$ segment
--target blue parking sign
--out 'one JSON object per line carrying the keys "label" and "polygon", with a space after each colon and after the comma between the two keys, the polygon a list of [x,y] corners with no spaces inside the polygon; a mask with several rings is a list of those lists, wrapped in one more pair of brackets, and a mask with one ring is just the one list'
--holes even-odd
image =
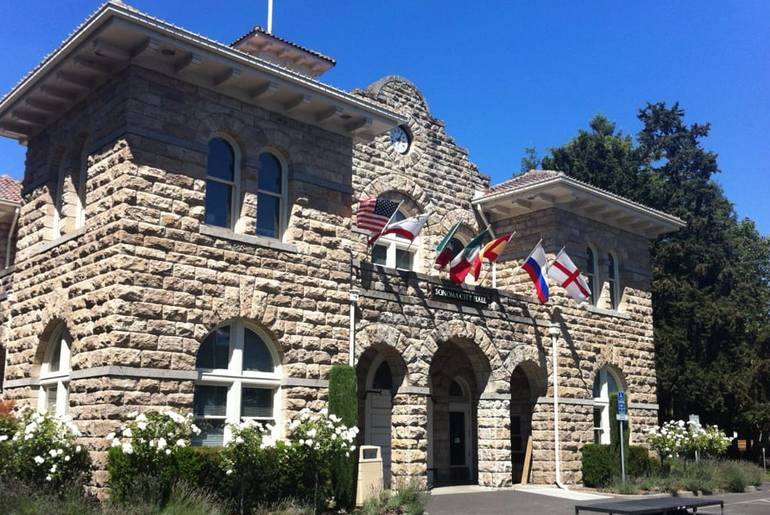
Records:
{"label": "blue parking sign", "polygon": [[625,395],[623,391],[617,391],[617,420],[625,420],[626,416],[626,404]]}

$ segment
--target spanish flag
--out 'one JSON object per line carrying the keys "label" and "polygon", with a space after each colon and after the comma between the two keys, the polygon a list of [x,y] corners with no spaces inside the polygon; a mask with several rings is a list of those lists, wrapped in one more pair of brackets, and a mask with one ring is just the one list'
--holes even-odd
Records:
{"label": "spanish flag", "polygon": [[508,243],[516,232],[511,232],[513,233],[498,237],[486,244],[476,256],[471,265],[470,272],[476,281],[478,281],[482,264],[482,259],[486,258],[489,262],[495,262],[499,256],[503,253]]}

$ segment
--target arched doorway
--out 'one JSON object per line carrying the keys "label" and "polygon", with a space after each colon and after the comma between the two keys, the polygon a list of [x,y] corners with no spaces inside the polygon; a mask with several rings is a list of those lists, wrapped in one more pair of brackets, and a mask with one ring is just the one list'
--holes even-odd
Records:
{"label": "arched doorway", "polygon": [[429,378],[430,384],[430,396],[428,404],[428,481],[433,486],[464,484],[475,484],[478,480],[478,430],[477,417],[478,401],[488,381],[490,369],[487,359],[472,341],[459,340],[442,343],[432,359]]}
{"label": "arched doorway", "polygon": [[[531,462],[527,465],[526,460],[531,458],[532,419],[538,396],[545,395],[546,377],[537,366],[531,363],[522,363],[515,368],[511,377],[510,428],[511,444],[512,484],[525,482],[523,475],[525,471],[531,470]],[[529,454],[526,450],[530,445]]]}
{"label": "arched doorway", "polygon": [[362,444],[380,446],[383,462],[383,475],[385,487],[389,488],[391,483],[392,419],[393,399],[405,378],[406,368],[402,359],[396,350],[388,346],[380,346],[368,349],[360,357],[357,369],[359,400],[359,426],[362,430]]}

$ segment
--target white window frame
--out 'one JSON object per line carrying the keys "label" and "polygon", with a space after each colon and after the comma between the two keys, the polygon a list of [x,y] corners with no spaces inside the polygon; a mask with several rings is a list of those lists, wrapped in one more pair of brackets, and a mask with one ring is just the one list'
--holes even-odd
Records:
{"label": "white window frame", "polygon": [[[241,171],[241,154],[239,145],[227,134],[219,133],[214,133],[207,139],[206,172],[206,184],[211,181],[230,186],[232,189],[230,223],[226,228],[235,232],[239,225],[240,215],[240,193]],[[234,157],[234,166],[233,181],[228,181],[208,174],[208,160],[210,156],[208,146],[213,139],[221,139],[228,143],[233,151]],[[205,197],[204,195],[204,222],[205,220]]]}
{"label": "white window frame", "polygon": [[[228,390],[226,400],[226,407],[224,435],[224,443],[230,439],[230,432],[228,424],[236,424],[245,419],[269,422],[273,424],[272,439],[276,441],[281,438],[283,425],[281,403],[282,398],[280,385],[281,379],[281,371],[280,360],[272,341],[264,331],[253,325],[240,320],[235,320],[220,325],[212,330],[207,337],[215,330],[226,326],[230,326],[230,337],[228,357],[228,367],[221,369],[208,369],[198,368],[199,377],[195,384],[205,386],[226,386]],[[258,371],[243,371],[243,361],[244,337],[246,329],[251,330],[260,337],[268,349],[273,361],[274,369],[273,373]],[[241,417],[241,409],[242,391],[244,387],[257,387],[273,390],[273,417]],[[203,417],[206,418],[221,420],[224,417]]]}
{"label": "white window frame", "polygon": [[[258,153],[258,163],[261,156],[266,153],[271,155],[278,161],[281,168],[281,194],[259,189],[259,176],[257,176],[256,187],[257,204],[259,201],[259,196],[263,194],[278,198],[279,200],[279,224],[277,237],[273,238],[268,236],[259,235],[259,236],[283,241],[288,223],[287,207],[288,205],[288,167],[287,162],[281,153],[272,147],[264,147]],[[258,210],[255,214],[254,229],[256,234],[258,219]],[[261,173],[260,169],[257,174]]]}
{"label": "white window frame", "polygon": [[[47,345],[40,368],[37,410],[42,413],[51,411],[58,416],[64,416],[69,410],[69,384],[71,373],[71,340],[64,327],[60,327],[54,332]],[[59,371],[50,371],[53,354],[57,347],[57,343],[60,343],[59,350]],[[48,392],[52,389],[56,389],[56,400],[53,409],[49,406]]]}
{"label": "white window frame", "polygon": [[600,389],[599,396],[593,398],[593,403],[594,409],[601,409],[600,426],[594,428],[594,435],[601,430],[599,441],[602,444],[610,444],[610,425],[611,421],[610,406],[610,397],[608,376],[611,376],[617,386],[618,390],[622,390],[622,384],[616,374],[607,367],[603,367],[596,372],[599,379]]}
{"label": "white window frame", "polygon": [[[387,234],[378,238],[374,246],[386,247],[386,260],[384,265],[382,264],[372,263],[378,266],[383,266],[386,268],[404,271],[409,271],[420,272],[421,268],[418,256],[421,243],[421,236],[418,235],[413,242],[396,234]],[[411,255],[411,269],[406,269],[397,267],[397,250],[408,251]],[[404,218],[409,218],[411,215],[401,210],[398,210]]]}

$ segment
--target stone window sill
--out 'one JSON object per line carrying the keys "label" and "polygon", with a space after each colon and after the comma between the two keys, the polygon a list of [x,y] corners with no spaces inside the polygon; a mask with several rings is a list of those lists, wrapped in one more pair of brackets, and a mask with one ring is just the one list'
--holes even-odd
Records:
{"label": "stone window sill", "polygon": [[37,243],[31,247],[26,251],[27,255],[26,257],[31,257],[48,251],[56,247],[79,237],[86,232],[86,227],[83,226],[54,240]]}
{"label": "stone window sill", "polygon": [[589,305],[585,307],[587,311],[593,313],[608,316],[619,318],[626,320],[630,320],[631,316],[627,313],[621,312],[616,310],[612,310],[601,308],[594,306]]}
{"label": "stone window sill", "polygon": [[278,240],[260,236],[243,234],[236,233],[230,229],[204,224],[200,224],[200,234],[247,244],[293,253],[298,253],[299,251],[296,245],[290,243],[286,243]]}

